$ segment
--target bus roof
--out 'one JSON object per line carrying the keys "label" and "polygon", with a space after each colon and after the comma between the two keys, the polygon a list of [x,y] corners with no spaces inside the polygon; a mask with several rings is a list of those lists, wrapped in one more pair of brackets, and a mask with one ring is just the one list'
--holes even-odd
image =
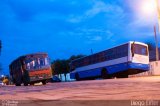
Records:
{"label": "bus roof", "polygon": [[33,57],[37,55],[46,55],[47,56],[49,54],[42,52],[37,52],[39,53],[35,53],[23,55],[18,57],[17,59],[13,60],[9,66],[11,65],[18,60],[23,58],[23,59],[27,57]]}
{"label": "bus roof", "polygon": [[146,46],[149,46],[146,44],[141,42],[133,41],[129,41],[129,43],[134,43]]}
{"label": "bus roof", "polygon": [[82,59],[86,57],[94,55],[105,51],[122,45],[129,43],[127,44],[131,43],[140,44],[140,45],[149,46],[146,44],[141,42],[135,41],[129,41],[129,42],[118,45],[104,50],[99,52],[97,52],[93,54],[79,58],[71,61],[72,62]]}
{"label": "bus roof", "polygon": [[35,53],[23,55],[23,57],[31,56],[40,55],[49,55],[47,53],[41,52],[37,52],[39,53]]}

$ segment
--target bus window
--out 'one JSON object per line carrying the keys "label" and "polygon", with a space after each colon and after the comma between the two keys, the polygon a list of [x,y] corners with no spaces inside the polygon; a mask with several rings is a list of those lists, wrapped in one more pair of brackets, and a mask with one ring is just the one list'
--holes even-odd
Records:
{"label": "bus window", "polygon": [[48,65],[48,58],[45,58],[45,65]]}
{"label": "bus window", "polygon": [[27,63],[26,66],[27,66],[26,69],[30,69],[30,63]]}
{"label": "bus window", "polygon": [[50,65],[49,60],[49,58],[38,58],[37,62],[38,60],[37,64],[38,63],[37,65],[42,68],[48,67]]}
{"label": "bus window", "polygon": [[44,60],[43,58],[40,58],[40,66],[41,66],[45,65]]}
{"label": "bus window", "polygon": [[50,65],[50,61],[49,58],[45,58],[45,65]]}
{"label": "bus window", "polygon": [[136,44],[134,46],[134,52],[135,54],[144,55],[148,55],[147,51],[147,47],[142,45]]}
{"label": "bus window", "polygon": [[35,60],[33,59],[28,59],[25,61],[26,67],[27,70],[34,69],[36,65]]}

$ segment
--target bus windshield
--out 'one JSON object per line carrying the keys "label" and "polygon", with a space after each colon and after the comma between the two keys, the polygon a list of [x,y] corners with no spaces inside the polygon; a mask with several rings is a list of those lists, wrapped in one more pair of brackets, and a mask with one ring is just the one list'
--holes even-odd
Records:
{"label": "bus windshield", "polygon": [[134,44],[134,53],[137,54],[142,55],[146,55],[147,56],[148,55],[147,48],[146,46],[137,44]]}
{"label": "bus windshield", "polygon": [[47,58],[27,58],[25,61],[26,69],[29,70],[36,70],[50,67],[49,59]]}

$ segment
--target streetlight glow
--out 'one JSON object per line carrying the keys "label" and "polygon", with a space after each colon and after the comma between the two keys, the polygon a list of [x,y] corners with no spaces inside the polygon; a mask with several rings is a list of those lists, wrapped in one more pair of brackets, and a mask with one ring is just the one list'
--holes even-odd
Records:
{"label": "streetlight glow", "polygon": [[140,10],[143,15],[148,16],[154,16],[152,15],[156,14],[157,9],[156,0],[147,0],[143,1],[140,7],[141,7]]}
{"label": "streetlight glow", "polygon": [[136,0],[131,4],[129,4],[133,10],[135,14],[132,15],[134,15],[135,23],[139,25],[143,25],[148,26],[155,25],[153,24],[157,23],[157,18],[158,14],[157,13],[157,5],[158,7],[157,2],[157,0]]}

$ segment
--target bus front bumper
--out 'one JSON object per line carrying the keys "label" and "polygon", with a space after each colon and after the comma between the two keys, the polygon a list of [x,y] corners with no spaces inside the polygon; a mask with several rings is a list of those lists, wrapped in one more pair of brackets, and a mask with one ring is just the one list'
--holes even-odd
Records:
{"label": "bus front bumper", "polygon": [[148,64],[134,63],[128,63],[128,69],[136,69],[144,71],[146,71],[150,70],[150,65]]}

